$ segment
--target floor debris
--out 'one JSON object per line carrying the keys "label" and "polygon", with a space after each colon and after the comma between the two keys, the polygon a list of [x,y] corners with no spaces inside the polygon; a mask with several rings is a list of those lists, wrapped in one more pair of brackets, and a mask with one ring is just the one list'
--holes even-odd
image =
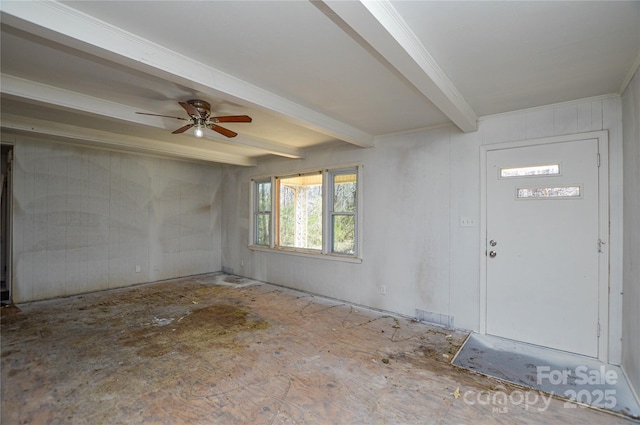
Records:
{"label": "floor debris", "polygon": [[500,410],[491,405],[477,402],[482,394],[513,393],[518,387],[496,385],[496,381],[452,366],[449,361],[468,334],[402,318],[247,279],[218,273],[139,286],[2,308],[1,329],[1,423],[6,424],[205,424],[393,424],[598,423],[629,424],[623,419],[589,409],[565,409],[561,401],[551,399],[545,412],[517,408]]}

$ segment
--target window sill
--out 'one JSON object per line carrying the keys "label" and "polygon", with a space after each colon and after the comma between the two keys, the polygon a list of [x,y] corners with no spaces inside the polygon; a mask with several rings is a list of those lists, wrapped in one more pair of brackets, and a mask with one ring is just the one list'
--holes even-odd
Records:
{"label": "window sill", "polygon": [[305,250],[301,250],[282,248],[272,248],[254,245],[249,245],[249,250],[256,251],[274,253],[290,255],[311,258],[324,260],[345,262],[352,263],[362,263],[363,259],[360,257],[339,255],[335,254],[324,254],[318,251],[316,252]]}

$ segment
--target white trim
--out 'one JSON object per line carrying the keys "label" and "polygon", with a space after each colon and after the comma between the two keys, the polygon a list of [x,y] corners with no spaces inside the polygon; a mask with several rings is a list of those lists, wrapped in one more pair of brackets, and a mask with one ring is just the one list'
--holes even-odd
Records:
{"label": "white trim", "polygon": [[480,145],[480,214],[479,229],[480,233],[479,244],[480,261],[479,296],[479,333],[485,335],[487,330],[487,266],[486,262],[487,254],[487,231],[486,218],[487,204],[486,200],[487,186],[487,152],[493,147],[494,149],[497,145]]}
{"label": "white trim", "polygon": [[638,56],[629,71],[622,83],[619,89],[619,94],[622,95],[625,91],[628,85],[636,74],[636,73],[640,67],[640,54],[639,52]]}
{"label": "white trim", "polygon": [[599,258],[599,315],[600,335],[599,339],[598,358],[607,363],[611,358],[611,342],[609,338],[611,325],[610,308],[610,266],[611,262],[610,257],[611,238],[610,225],[610,207],[611,203],[609,193],[610,180],[609,171],[609,135],[607,130],[596,132],[598,143],[599,163],[598,174],[599,196],[598,204],[599,206],[599,238],[606,243],[601,247],[603,251]]}
{"label": "white trim", "polygon": [[350,162],[352,163],[334,164],[336,165],[322,166],[313,167],[302,169],[297,169],[289,171],[285,168],[285,171],[268,173],[250,176],[250,180],[264,180],[271,177],[289,177],[295,175],[302,175],[306,174],[317,173],[326,170],[330,171],[351,168],[358,168],[358,171],[365,166],[360,162]]}
{"label": "white trim", "polygon": [[330,228],[331,216],[329,212],[329,197],[333,188],[333,182],[328,182],[332,172],[327,169],[322,169],[322,183],[323,181],[322,192],[322,243],[321,254],[326,255],[331,254],[330,247],[333,238]]}
{"label": "white trim", "polygon": [[609,139],[607,130],[556,136],[551,137],[485,145],[480,146],[480,181],[481,185],[480,200],[480,245],[479,249],[480,257],[479,320],[479,333],[486,334],[487,330],[487,192],[487,153],[490,151],[529,146],[593,139],[598,139],[598,150],[600,154],[600,166],[598,170],[599,198],[599,236],[607,242],[604,246],[604,251],[599,260],[599,282],[598,286],[599,298],[599,308],[600,336],[598,342],[598,358],[605,362],[609,361],[611,346],[609,339],[610,313],[609,287],[610,283],[609,266],[610,262],[609,255],[610,245],[609,216],[609,160],[608,153]]}
{"label": "white trim", "polygon": [[356,256],[347,256],[329,253],[327,254],[323,254],[318,251],[317,253],[310,252],[306,252],[302,250],[298,250],[285,248],[270,248],[261,246],[251,245],[248,248],[253,251],[274,253],[275,254],[283,254],[323,260],[338,261],[352,263],[363,263],[363,258]]}
{"label": "white trim", "polygon": [[609,94],[601,95],[556,103],[534,107],[504,112],[483,116],[478,119],[480,121],[484,121],[514,115],[531,112],[542,111],[549,111],[547,110],[566,106],[592,102],[615,98],[619,98],[621,96],[616,93],[611,93]]}
{"label": "white trim", "polygon": [[409,135],[444,128],[452,128],[456,127],[453,123],[449,122],[444,122],[446,123],[435,124],[428,126],[413,129],[405,130],[389,133],[378,135],[375,138],[376,142],[380,141],[384,141],[385,138],[388,138],[405,135]]}

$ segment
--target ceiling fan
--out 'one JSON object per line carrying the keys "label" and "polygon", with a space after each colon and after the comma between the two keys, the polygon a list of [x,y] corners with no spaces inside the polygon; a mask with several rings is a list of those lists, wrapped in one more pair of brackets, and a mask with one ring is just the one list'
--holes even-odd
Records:
{"label": "ceiling fan", "polygon": [[199,138],[203,137],[205,128],[208,128],[229,138],[237,136],[236,132],[220,126],[216,123],[248,123],[252,122],[251,117],[244,115],[222,116],[212,117],[210,104],[202,100],[195,99],[184,102],[178,102],[185,110],[189,114],[189,118],[178,117],[163,115],[140,112],[135,112],[138,114],[156,116],[187,121],[191,121],[191,123],[184,125],[171,133],[176,134],[182,133],[190,128],[195,127],[194,131],[194,135]]}

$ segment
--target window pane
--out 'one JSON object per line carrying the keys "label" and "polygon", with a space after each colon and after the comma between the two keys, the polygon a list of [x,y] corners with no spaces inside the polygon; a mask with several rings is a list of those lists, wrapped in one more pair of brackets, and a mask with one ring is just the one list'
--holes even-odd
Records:
{"label": "window pane", "polygon": [[517,177],[547,175],[558,175],[560,172],[559,168],[559,164],[549,164],[551,165],[529,166],[525,167],[503,168],[500,169],[500,177]]}
{"label": "window pane", "polygon": [[259,182],[257,185],[257,212],[266,212],[271,210],[271,182]]}
{"label": "window pane", "polygon": [[517,188],[517,198],[573,198],[581,196],[581,191],[579,186],[565,186],[561,187],[548,187],[526,188]]}
{"label": "window pane", "polygon": [[356,182],[357,174],[340,174],[338,175],[334,175],[334,212],[356,212],[356,194],[357,184]]}
{"label": "window pane", "polygon": [[295,241],[295,190],[292,188],[281,184],[280,187],[279,223],[279,244],[283,246],[288,246],[292,247],[295,246],[294,239]]}
{"label": "window pane", "polygon": [[256,238],[255,243],[258,245],[270,246],[270,213],[265,213],[263,214],[258,214],[256,222]]}
{"label": "window pane", "polygon": [[279,179],[279,194],[280,198],[279,209],[279,246],[322,250],[322,175],[313,175],[311,176],[300,176]]}
{"label": "window pane", "polygon": [[349,214],[351,215],[334,215],[332,228],[333,232],[333,241],[332,252],[343,254],[355,254],[355,215]]}

